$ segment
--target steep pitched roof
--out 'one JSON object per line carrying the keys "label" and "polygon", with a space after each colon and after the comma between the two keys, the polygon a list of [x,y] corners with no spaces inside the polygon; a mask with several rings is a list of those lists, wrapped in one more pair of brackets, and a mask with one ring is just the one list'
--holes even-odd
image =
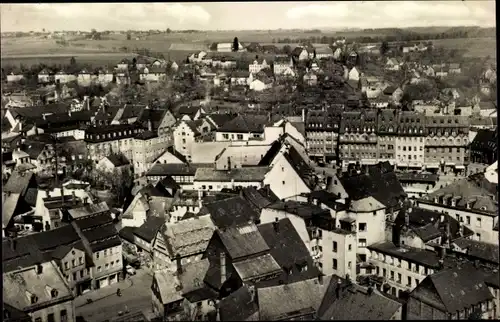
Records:
{"label": "steep pitched roof", "polygon": [[244,285],[220,301],[219,305],[220,309],[220,315],[221,321],[244,321],[251,317],[259,311],[258,304],[256,300],[252,294],[256,290],[251,290],[250,286]]}
{"label": "steep pitched roof", "polygon": [[248,201],[238,196],[205,204],[199,212],[203,214],[210,214],[212,219],[217,227],[222,228],[234,225],[246,224],[250,221],[253,221],[258,219],[260,215]]}
{"label": "steep pitched roof", "polygon": [[266,124],[268,123],[268,117],[264,115],[240,115],[226,123],[217,130],[223,132],[246,133],[262,133]]}
{"label": "steep pitched roof", "polygon": [[141,238],[142,239],[148,242],[151,242],[157,234],[160,229],[166,221],[166,219],[164,218],[153,216],[151,216],[147,218],[146,222],[136,229],[134,230],[134,234]]}
{"label": "steep pitched roof", "polygon": [[270,249],[255,224],[249,224],[242,226],[232,226],[217,230],[217,233],[231,258],[234,261],[238,259],[265,252]]}
{"label": "steep pitched roof", "polygon": [[471,265],[464,265],[466,266],[452,268],[438,272],[426,278],[426,283],[422,282],[423,285],[419,286],[412,292],[411,296],[418,294],[420,288],[430,288],[433,286],[448,313],[453,313],[463,310],[484,301],[492,300],[493,296],[484,282],[484,277]]}

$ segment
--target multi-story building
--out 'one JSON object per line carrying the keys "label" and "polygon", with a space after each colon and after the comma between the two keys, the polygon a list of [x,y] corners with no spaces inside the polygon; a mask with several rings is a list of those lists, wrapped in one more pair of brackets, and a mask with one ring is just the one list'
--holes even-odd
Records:
{"label": "multi-story building", "polygon": [[377,162],[377,137],[376,133],[377,119],[377,111],[365,110],[360,112],[356,111],[343,112],[339,134],[339,156],[343,163],[344,168],[348,163],[354,163],[357,161],[367,164],[373,164]]}
{"label": "multi-story building", "polygon": [[47,262],[38,264],[12,271],[3,274],[3,302],[8,305],[30,315],[33,321],[37,322],[48,321],[72,322],[76,321],[74,301],[74,296],[70,288],[52,260]]}
{"label": "multi-story building", "polygon": [[435,115],[426,117],[425,158],[425,164],[427,168],[438,168],[442,171],[454,170],[464,171],[465,167],[469,162],[468,145],[468,133],[469,131],[468,118],[464,116],[446,115]]}
{"label": "multi-story building", "polygon": [[292,69],[293,67],[293,63],[292,58],[291,58],[287,56],[285,57],[276,57],[273,63],[273,71],[275,76],[291,74],[289,73],[294,71]]}
{"label": "multi-story building", "polygon": [[175,128],[173,132],[173,141],[175,149],[189,160],[191,157],[192,151],[192,147],[193,143],[201,141],[204,135],[208,135],[210,132],[210,123],[204,119],[200,119],[195,121],[182,120]]}
{"label": "multi-story building", "polygon": [[454,182],[417,200],[417,204],[422,208],[442,212],[451,216],[474,232],[473,239],[487,243],[498,245],[498,193],[494,186],[489,187],[485,184],[476,182],[469,178]]}
{"label": "multi-story building", "polygon": [[91,274],[93,278],[93,289],[99,289],[115,283],[119,282],[123,271],[122,250],[122,244],[117,230],[116,230],[114,221],[109,213],[103,213],[79,218],[73,221],[72,225],[82,240],[87,252],[91,257],[94,265],[91,270]]}
{"label": "multi-story building", "polygon": [[157,132],[153,131],[151,123],[152,123],[150,119],[148,122],[148,130],[141,133],[134,138],[133,143],[133,160],[134,174],[137,176],[142,176],[150,169],[153,163],[166,149],[169,142],[168,137],[164,136],[158,136]]}
{"label": "multi-story building", "polygon": [[250,64],[249,65],[249,72],[253,74],[255,74],[262,70],[262,69],[269,68],[269,66],[264,58],[263,58],[256,56],[255,60]]}
{"label": "multi-story building", "polygon": [[421,168],[424,164],[425,127],[425,116],[409,111],[402,111],[399,116],[398,123],[399,124],[397,132],[396,143],[396,154],[395,152],[397,166],[400,168]]}
{"label": "multi-story building", "polygon": [[87,147],[92,160],[97,164],[100,159],[113,153],[114,152],[120,152],[126,156],[129,160],[133,160],[133,138],[144,130],[132,124],[120,124],[118,125],[108,125],[104,127],[91,127],[86,130],[85,141],[87,143]]}
{"label": "multi-story building", "polygon": [[391,163],[391,164],[395,164],[396,158],[396,144],[398,124],[398,115],[396,110],[388,110],[382,109],[378,111],[377,128],[377,132],[378,138],[377,142],[378,160],[384,162],[382,161],[387,161]]}
{"label": "multi-story building", "polygon": [[338,135],[341,117],[341,110],[335,110],[331,109],[325,110],[312,110],[306,111],[304,108],[303,113],[303,122],[305,123],[306,137],[306,144],[309,156],[313,159],[329,162],[335,160],[337,157],[337,151]]}
{"label": "multi-story building", "polygon": [[91,274],[91,270],[87,265],[85,248],[82,242],[78,242],[71,246],[63,245],[59,246],[52,254],[55,262],[66,279],[72,292],[76,295],[80,295],[84,290],[91,289],[91,282],[92,278]]}
{"label": "multi-story building", "polygon": [[470,161],[475,163],[490,164],[494,163],[498,157],[497,151],[498,147],[498,136],[496,130],[480,129],[472,141],[470,145]]}

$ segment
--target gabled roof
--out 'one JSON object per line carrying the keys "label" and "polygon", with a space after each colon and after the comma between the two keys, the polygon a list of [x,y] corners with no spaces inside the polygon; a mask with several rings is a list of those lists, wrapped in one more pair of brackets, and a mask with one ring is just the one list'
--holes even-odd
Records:
{"label": "gabled roof", "polygon": [[479,303],[492,300],[494,298],[490,291],[484,282],[484,277],[471,265],[466,265],[444,270],[427,277],[411,294],[412,297],[421,296],[421,289],[425,289],[438,295],[448,313],[454,314]]}
{"label": "gabled roof", "polygon": [[182,257],[200,253],[205,251],[213,234],[215,227],[210,216],[200,216],[196,218],[187,220],[182,220],[173,224],[167,224],[166,229],[168,243],[171,247],[172,255],[174,257],[178,254]]}
{"label": "gabled roof", "polygon": [[149,243],[151,243],[156,236],[158,232],[165,223],[166,219],[161,217],[151,216],[147,218],[146,222],[136,229],[134,230],[134,234],[141,238]]}
{"label": "gabled roof", "polygon": [[246,133],[262,133],[266,124],[268,123],[268,117],[264,115],[240,115],[226,123],[217,130],[223,132]]}
{"label": "gabled roof", "polygon": [[115,154],[117,153],[104,157],[106,158],[112,163],[114,167],[119,167],[129,165],[130,163],[126,157],[122,154]]}
{"label": "gabled roof", "polygon": [[220,301],[219,305],[220,309],[220,315],[221,321],[244,321],[248,319],[257,313],[259,309],[257,301],[254,295],[251,294],[256,290],[251,290],[249,286],[244,285]]}
{"label": "gabled roof", "polygon": [[248,201],[238,196],[205,204],[199,212],[203,214],[210,214],[212,219],[217,227],[222,228],[234,225],[246,224],[250,221],[256,220],[261,216]]}
{"label": "gabled roof", "polygon": [[[319,272],[314,263],[309,251],[295,228],[289,219],[285,218],[273,223],[262,224],[258,226],[259,231],[270,248],[270,252],[280,267],[292,270],[292,274],[288,276],[287,282],[292,282],[317,277]],[[304,272],[300,271],[300,266],[307,264],[308,269]]]}
{"label": "gabled roof", "polygon": [[390,320],[397,311],[401,309],[402,304],[385,296],[374,290],[369,294],[367,289],[356,285],[351,285],[345,290],[341,291],[339,298],[335,300],[321,317],[322,320]]}
{"label": "gabled roof", "polygon": [[217,234],[220,238],[229,255],[233,261],[243,258],[269,251],[269,247],[260,233],[256,225],[247,223],[246,225],[234,226],[222,228],[217,230]]}
{"label": "gabled roof", "polygon": [[17,193],[24,196],[26,193],[32,179],[34,179],[34,173],[29,171],[27,172],[23,172],[13,171],[9,179],[3,188],[3,192]]}
{"label": "gabled roof", "polygon": [[221,127],[228,122],[229,122],[236,117],[237,117],[237,114],[230,114],[226,113],[222,114],[214,113],[212,114],[210,114],[206,115],[207,119],[213,123],[217,128]]}
{"label": "gabled roof", "polygon": [[307,162],[306,162],[295,148],[295,147],[291,146],[288,151],[283,155],[299,176],[312,191],[315,187],[314,169],[311,168]]}

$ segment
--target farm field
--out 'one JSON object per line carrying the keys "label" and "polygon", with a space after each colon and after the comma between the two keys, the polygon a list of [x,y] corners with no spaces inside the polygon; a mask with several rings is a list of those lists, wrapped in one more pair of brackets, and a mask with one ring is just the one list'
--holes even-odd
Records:
{"label": "farm field", "polygon": [[496,55],[496,38],[469,38],[467,39],[440,39],[432,40],[433,44],[438,47],[443,47],[447,49],[457,49],[461,50],[464,49],[467,51],[465,55],[467,57],[476,58],[489,56],[495,59]]}
{"label": "farm field", "polygon": [[79,63],[86,64],[96,67],[107,65],[116,65],[122,58],[133,58],[137,54],[125,53],[102,53],[98,52],[94,53],[81,53],[75,52],[72,54],[51,54],[29,55],[3,56],[1,58],[1,65],[11,65],[18,66],[22,64],[28,66],[42,63],[48,65],[69,64],[71,57],[74,57]]}

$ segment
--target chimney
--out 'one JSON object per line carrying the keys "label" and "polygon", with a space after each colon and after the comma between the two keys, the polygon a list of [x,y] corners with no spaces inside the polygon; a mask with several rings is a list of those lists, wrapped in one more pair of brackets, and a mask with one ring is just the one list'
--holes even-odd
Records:
{"label": "chimney", "polygon": [[50,225],[48,221],[46,221],[45,226],[45,231],[49,231],[50,229]]}
{"label": "chimney", "polygon": [[12,251],[14,252],[16,250],[17,240],[15,238],[11,238],[13,239],[10,239],[10,246]]}
{"label": "chimney", "polygon": [[178,254],[177,253],[175,260],[176,258],[176,264],[177,272],[179,275],[182,274],[183,271],[182,266],[181,256]]}
{"label": "chimney", "polygon": [[407,229],[409,226],[409,212],[411,211],[408,211],[412,208],[408,209],[405,213],[405,225]]}
{"label": "chimney", "polygon": [[273,223],[273,227],[275,232],[278,233],[279,233],[279,221],[278,217],[275,217],[275,221]]}
{"label": "chimney", "polygon": [[463,236],[464,234],[464,228],[463,223],[460,223],[459,230],[459,236]]}
{"label": "chimney", "polygon": [[306,117],[306,113],[305,109],[302,109],[302,122],[306,123],[305,122]]}
{"label": "chimney", "polygon": [[373,293],[373,287],[369,286],[371,287],[368,287],[367,293],[368,295],[372,295]]}
{"label": "chimney", "polygon": [[321,285],[323,285],[323,274],[320,272],[318,275],[318,283]]}
{"label": "chimney", "polygon": [[443,214],[441,214],[440,219],[440,223],[444,223],[445,219],[445,215]]}
{"label": "chimney", "polygon": [[228,171],[232,170],[231,169],[231,159],[228,155],[227,159]]}
{"label": "chimney", "polygon": [[85,205],[89,204],[88,203],[88,197],[84,197],[83,200]]}
{"label": "chimney", "polygon": [[202,198],[203,192],[200,190],[198,190],[198,202],[200,210],[202,206]]}
{"label": "chimney", "polygon": [[367,176],[371,174],[369,172],[369,167],[367,164],[365,167],[365,173]]}
{"label": "chimney", "polygon": [[72,112],[70,108],[68,111],[68,116],[71,117],[72,116]]}
{"label": "chimney", "polygon": [[222,251],[220,254],[220,262],[221,280],[221,286],[226,280],[226,256],[225,252]]}
{"label": "chimney", "polygon": [[451,229],[449,220],[446,224],[446,229],[447,245],[449,247],[451,247]]}
{"label": "chimney", "polygon": [[36,271],[37,275],[38,275],[42,274],[43,270],[43,268],[42,264],[38,263],[36,265]]}
{"label": "chimney", "polygon": [[249,286],[248,287],[250,295],[250,303],[253,303],[255,300],[255,286],[251,285]]}
{"label": "chimney", "polygon": [[150,131],[151,133],[152,129],[152,122],[150,118],[148,121],[148,131]]}
{"label": "chimney", "polygon": [[339,278],[337,282],[337,286],[335,290],[337,300],[338,299],[340,298],[341,286],[342,282],[340,278]]}
{"label": "chimney", "polygon": [[50,190],[46,190],[46,197],[48,198],[52,197],[50,195]]}
{"label": "chimney", "polygon": [[72,193],[72,199],[73,205],[76,205],[77,204],[77,200],[76,195],[74,190]]}

